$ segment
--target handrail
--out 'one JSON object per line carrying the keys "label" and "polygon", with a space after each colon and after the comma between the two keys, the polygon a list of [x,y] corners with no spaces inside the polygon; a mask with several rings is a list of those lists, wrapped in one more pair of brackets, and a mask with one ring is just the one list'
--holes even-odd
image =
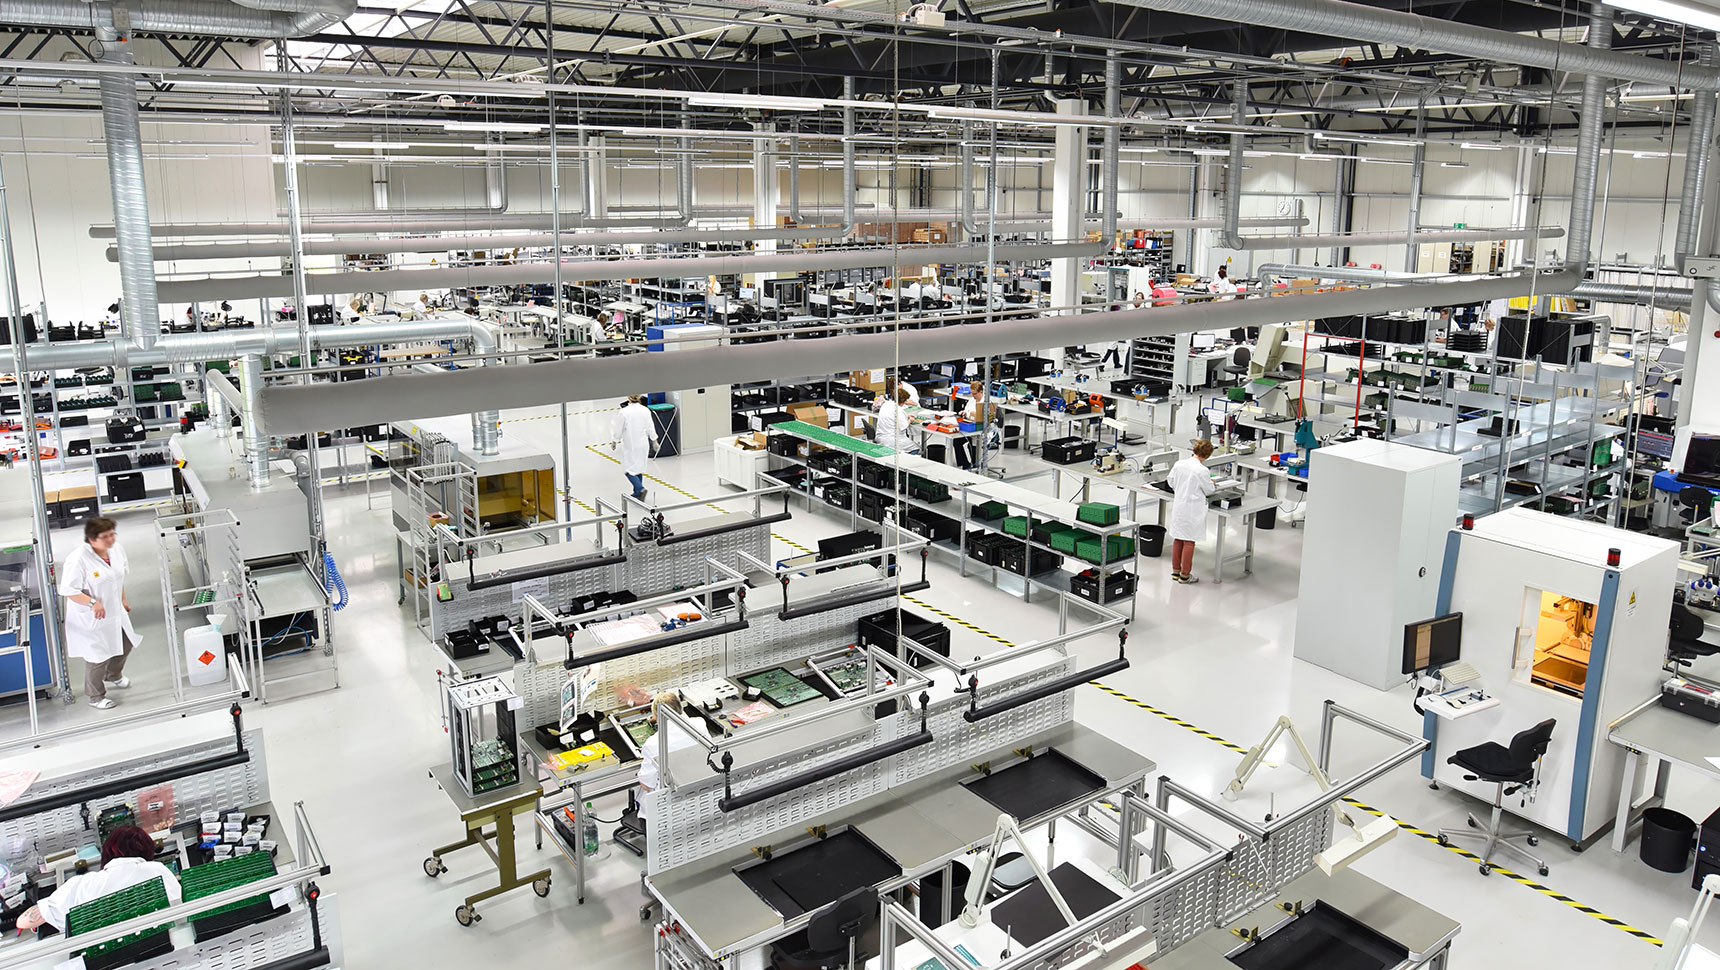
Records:
{"label": "handrail", "polygon": [[1118,634],[1118,657],[1099,665],[1074,672],[991,702],[981,708],[978,702],[979,678],[975,675],[970,676],[968,685],[969,709],[963,713],[963,719],[970,723],[976,723],[1024,705],[1076,687],[1100,677],[1128,668],[1130,664],[1124,653],[1128,632],[1121,629]]}
{"label": "handrail", "polygon": [[0,822],[7,822],[39,813],[79,804],[96,799],[149,787],[165,782],[247,763],[252,758],[244,743],[244,731],[241,707],[235,702],[230,708],[234,730],[235,752],[203,758],[187,764],[169,766],[97,783],[73,790],[16,801],[0,809]]}
{"label": "handrail", "polygon": [[715,625],[700,624],[687,626],[665,636],[653,636],[617,646],[573,656],[571,652],[571,637],[569,638],[570,652],[564,663],[565,669],[574,670],[588,665],[654,651],[694,640],[715,637],[750,628],[750,622],[744,616]]}
{"label": "handrail", "polygon": [[[786,620],[819,614],[929,588],[930,584],[927,578],[928,543],[923,540],[919,543],[898,544],[890,549],[867,550],[827,561],[827,565],[837,566],[851,562],[892,555],[905,548],[917,548],[921,559],[921,578],[915,582],[906,584],[898,583],[864,591],[826,597],[808,605],[792,606],[789,600],[790,573],[799,571],[794,569],[778,570],[777,574],[782,590],[782,609],[778,612],[779,619]],[[889,577],[882,577],[877,582],[888,582]]]}
{"label": "handrail", "polygon": [[517,571],[493,573],[480,580],[475,574],[475,549],[467,548],[468,589],[473,591],[493,588],[498,586],[625,563],[628,558],[626,552],[618,546],[617,552],[607,555],[596,553]]}
{"label": "handrail", "polygon": [[722,770],[724,781],[724,793],[717,803],[719,810],[725,813],[737,810],[876,762],[888,757],[929,744],[935,739],[928,727],[929,692],[920,695],[920,730],[914,734],[892,739],[859,752],[855,752],[805,770],[792,776],[763,784],[737,795],[732,792],[731,782],[734,760],[732,751],[723,751]]}
{"label": "handrail", "polygon": [[241,664],[229,664],[230,681],[236,684],[233,688],[220,694],[186,701],[152,710],[141,711],[45,733],[30,735],[0,742],[0,753],[26,747],[36,747],[88,734],[108,731],[114,728],[150,722],[160,719],[178,719],[230,706],[250,696],[250,690]]}

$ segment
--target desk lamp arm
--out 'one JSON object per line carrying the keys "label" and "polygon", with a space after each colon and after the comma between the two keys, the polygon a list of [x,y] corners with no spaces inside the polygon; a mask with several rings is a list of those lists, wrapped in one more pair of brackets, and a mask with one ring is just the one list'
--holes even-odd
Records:
{"label": "desk lamp arm", "polygon": [[965,906],[959,918],[962,926],[971,928],[977,925],[982,915],[986,889],[990,884],[997,859],[1006,840],[1013,839],[1051,900],[1069,926],[1074,926],[1078,920],[1047,872],[1027,844],[1014,818],[1007,814],[999,813],[992,839],[980,853],[980,858],[968,883]]}

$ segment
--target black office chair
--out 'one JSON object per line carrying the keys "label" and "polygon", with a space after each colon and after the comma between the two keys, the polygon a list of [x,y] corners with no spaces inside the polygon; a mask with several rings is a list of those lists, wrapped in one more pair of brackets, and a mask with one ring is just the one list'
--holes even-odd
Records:
{"label": "black office chair", "polygon": [[1712,515],[1714,499],[1713,493],[1707,489],[1697,486],[1686,486],[1678,492],[1676,499],[1679,509],[1676,522],[1672,525],[1657,527],[1651,530],[1651,534],[1681,543],[1685,541],[1687,527]]}
{"label": "black office chair", "polygon": [[1526,789],[1531,798],[1538,785],[1541,759],[1547,751],[1556,721],[1549,719],[1514,735],[1508,747],[1491,742],[1460,750],[1449,758],[1447,762],[1466,770],[1465,779],[1491,782],[1497,786],[1489,824],[1483,827],[1473,814],[1466,815],[1467,826],[1478,831],[1459,829],[1441,829],[1437,835],[1440,845],[1449,845],[1451,840],[1467,838],[1484,840],[1479,869],[1483,875],[1490,875],[1492,870],[1491,857],[1496,849],[1504,849],[1534,864],[1540,875],[1546,876],[1549,870],[1545,862],[1512,842],[1523,839],[1530,847],[1538,844],[1538,837],[1530,832],[1508,833],[1502,827],[1503,797]]}
{"label": "black office chair", "polygon": [[636,790],[629,790],[627,807],[622,814],[612,836],[614,842],[641,858],[645,855],[645,847],[647,835],[647,822],[641,815]]}
{"label": "black office chair", "polygon": [[795,934],[772,945],[772,963],[779,970],[850,970],[863,964],[869,956],[863,949],[861,939],[876,925],[880,910],[879,896],[875,888],[868,886],[853,890],[813,917],[803,935]]}
{"label": "black office chair", "polygon": [[1234,350],[1230,364],[1224,366],[1223,370],[1227,374],[1231,375],[1234,382],[1241,383],[1249,372],[1252,355],[1249,347],[1239,345]]}
{"label": "black office chair", "polygon": [[1668,654],[1673,661],[1688,666],[1695,658],[1712,656],[1720,652],[1720,646],[1702,641],[1705,628],[1702,618],[1683,604],[1674,602],[1670,608]]}

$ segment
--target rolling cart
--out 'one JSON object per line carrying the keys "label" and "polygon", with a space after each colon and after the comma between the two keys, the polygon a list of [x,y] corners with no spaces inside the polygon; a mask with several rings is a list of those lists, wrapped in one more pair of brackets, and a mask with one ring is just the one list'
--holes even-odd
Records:
{"label": "rolling cart", "polygon": [[[500,879],[498,886],[471,895],[456,909],[455,918],[464,927],[482,919],[475,910],[476,903],[529,885],[539,898],[548,896],[552,875],[548,869],[522,876],[518,873],[515,852],[515,817],[533,812],[542,794],[538,782],[528,781],[470,796],[456,779],[449,765],[430,768],[429,774],[449,797],[459,812],[467,835],[462,841],[434,849],[422,865],[426,874],[433,878],[448,870],[442,857],[457,850],[474,845],[481,847],[496,866]],[[486,834],[485,827],[494,824],[494,831]]]}

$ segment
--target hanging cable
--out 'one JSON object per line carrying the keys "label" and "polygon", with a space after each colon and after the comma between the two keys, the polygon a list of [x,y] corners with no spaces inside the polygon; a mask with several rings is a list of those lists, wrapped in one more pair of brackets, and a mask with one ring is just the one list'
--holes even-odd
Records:
{"label": "hanging cable", "polygon": [[338,593],[338,600],[332,604],[332,610],[338,611],[344,608],[349,600],[349,594],[332,555],[326,551],[323,555],[325,570],[325,590],[332,595]]}

